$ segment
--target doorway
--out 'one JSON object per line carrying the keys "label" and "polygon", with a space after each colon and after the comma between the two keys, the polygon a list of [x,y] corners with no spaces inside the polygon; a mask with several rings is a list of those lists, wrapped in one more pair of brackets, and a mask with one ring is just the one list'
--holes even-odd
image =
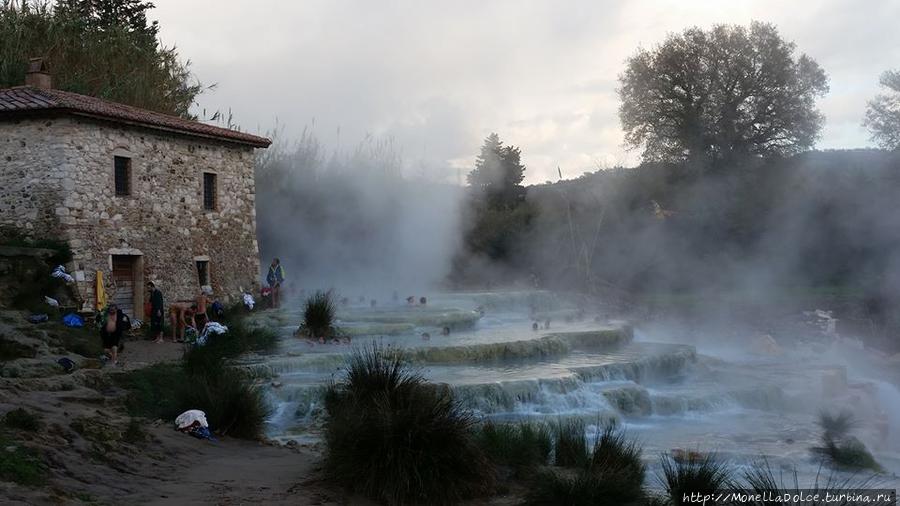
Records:
{"label": "doorway", "polygon": [[112,279],[115,289],[110,298],[110,302],[115,304],[132,319],[139,315],[137,309],[142,307],[143,299],[142,281],[143,277],[143,264],[142,257],[138,255],[112,255],[111,261],[112,265]]}

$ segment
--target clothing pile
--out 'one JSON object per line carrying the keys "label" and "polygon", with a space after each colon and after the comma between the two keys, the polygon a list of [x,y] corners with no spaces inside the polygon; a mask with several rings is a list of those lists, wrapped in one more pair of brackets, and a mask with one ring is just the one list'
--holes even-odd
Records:
{"label": "clothing pile", "polygon": [[52,271],[51,275],[52,277],[62,279],[66,281],[67,283],[71,283],[75,281],[75,280],[71,275],[67,273],[65,268],[63,265],[59,265]]}
{"label": "clothing pile", "polygon": [[40,313],[42,314],[33,314],[27,317],[27,319],[30,323],[34,323],[34,324],[46,322],[49,320],[49,316],[46,314]]}
{"label": "clothing pile", "polygon": [[243,296],[243,302],[246,307],[250,310],[252,310],[253,309],[255,305],[255,301],[252,295],[248,293],[244,293]]}
{"label": "clothing pile", "polygon": [[204,439],[216,441],[209,429],[205,413],[200,410],[189,410],[184,412],[175,419],[176,430],[186,433],[200,439]]}
{"label": "clothing pile", "polygon": [[188,325],[184,329],[184,342],[190,345],[198,344],[199,334],[196,328],[192,326]]}
{"label": "clothing pile", "polygon": [[66,373],[70,373],[74,371],[76,367],[75,362],[67,357],[63,357],[57,360],[57,364],[64,368]]}
{"label": "clothing pile", "polygon": [[211,321],[206,324],[197,339],[195,344],[202,346],[206,344],[210,336],[224,334],[228,332],[228,327],[217,322]]}

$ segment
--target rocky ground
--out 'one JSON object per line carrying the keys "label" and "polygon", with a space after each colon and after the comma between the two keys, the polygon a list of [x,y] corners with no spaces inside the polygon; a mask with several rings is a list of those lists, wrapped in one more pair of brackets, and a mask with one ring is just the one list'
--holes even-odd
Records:
{"label": "rocky ground", "polygon": [[[256,504],[337,504],[349,501],[317,481],[318,448],[283,447],[276,444],[223,438],[216,442],[198,440],[173,430],[172,421],[132,419],[123,407],[126,392],[114,385],[113,376],[158,362],[179,359],[181,346],[173,343],[157,344],[142,340],[128,340],[122,358],[123,366],[101,368],[98,360],[89,354],[96,349],[93,333],[72,331],[55,324],[31,324],[18,311],[0,311],[0,376],[0,416],[19,407],[36,416],[38,426],[25,429],[0,423],[0,478],[0,501],[4,504]],[[65,355],[80,365],[69,375],[55,361]],[[71,348],[78,349],[89,357],[72,352]],[[7,480],[16,475],[21,483]]]}

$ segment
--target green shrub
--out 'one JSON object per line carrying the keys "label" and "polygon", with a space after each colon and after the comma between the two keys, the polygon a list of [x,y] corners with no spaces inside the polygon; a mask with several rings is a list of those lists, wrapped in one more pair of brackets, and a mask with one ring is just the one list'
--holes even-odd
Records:
{"label": "green shrub", "polygon": [[555,446],[555,456],[554,461],[555,465],[563,467],[583,467],[588,463],[589,457],[588,444],[585,435],[585,425],[582,420],[573,418],[574,419],[561,420],[554,426]]}
{"label": "green shrub", "polygon": [[511,467],[518,471],[548,464],[553,446],[553,435],[551,429],[545,424],[540,423],[496,424],[489,421],[480,426],[476,433],[477,442],[486,454],[494,463]]}
{"label": "green shrub", "polygon": [[184,411],[182,399],[184,390],[189,383],[189,377],[181,364],[169,364],[162,363],[112,376],[116,382],[129,392],[126,398],[126,409],[131,416],[171,420]]}
{"label": "green shrub", "polygon": [[304,306],[304,316],[302,329],[306,332],[309,337],[317,338],[320,337],[328,337],[334,334],[334,323],[336,310],[331,290],[326,292],[318,291],[307,299]]}
{"label": "green shrub", "polygon": [[449,391],[427,384],[418,373],[409,369],[399,354],[374,345],[355,352],[348,362],[345,379],[331,385],[326,394],[325,453],[325,472],[329,479],[345,487],[387,504],[451,504],[465,498],[481,495],[493,486],[494,476],[486,458],[476,444],[472,435],[474,420],[451,398]]}
{"label": "green shrub", "polygon": [[174,420],[179,414],[189,409],[200,409],[206,413],[211,429],[220,434],[241,438],[254,439],[261,435],[266,421],[271,412],[262,391],[241,371],[226,366],[220,361],[216,363],[211,361],[202,365],[195,364],[195,369],[189,371],[185,364],[159,364],[115,376],[120,385],[129,390],[126,406],[130,415],[157,419]]}
{"label": "green shrub", "polygon": [[688,458],[676,460],[666,454],[661,457],[661,464],[663,476],[659,478],[672,504],[678,506],[691,503],[683,499],[693,493],[698,493],[702,495],[714,495],[734,485],[731,473],[726,463],[716,461],[713,455],[708,455],[703,458]]}
{"label": "green shrub", "polygon": [[28,486],[39,486],[44,484],[46,480],[46,466],[35,451],[26,448],[19,445],[14,445],[7,441],[0,440],[0,480],[9,481]]}
{"label": "green shrub", "polygon": [[41,429],[42,423],[39,416],[29,412],[23,408],[16,408],[6,413],[3,420],[5,425],[9,427],[31,432],[36,432]]}

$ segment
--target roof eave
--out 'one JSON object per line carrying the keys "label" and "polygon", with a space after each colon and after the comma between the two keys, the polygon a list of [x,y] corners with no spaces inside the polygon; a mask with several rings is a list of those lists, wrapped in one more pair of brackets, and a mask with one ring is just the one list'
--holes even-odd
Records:
{"label": "roof eave", "polygon": [[37,109],[6,111],[0,110],[0,122],[7,118],[13,118],[33,116],[65,114],[110,122],[141,128],[212,140],[257,148],[268,148],[273,142],[267,138],[247,135],[254,138],[244,139],[222,135],[209,134],[190,130],[170,127],[144,122],[129,120],[117,117],[100,114],[93,114],[82,110],[63,107],[49,107]]}

